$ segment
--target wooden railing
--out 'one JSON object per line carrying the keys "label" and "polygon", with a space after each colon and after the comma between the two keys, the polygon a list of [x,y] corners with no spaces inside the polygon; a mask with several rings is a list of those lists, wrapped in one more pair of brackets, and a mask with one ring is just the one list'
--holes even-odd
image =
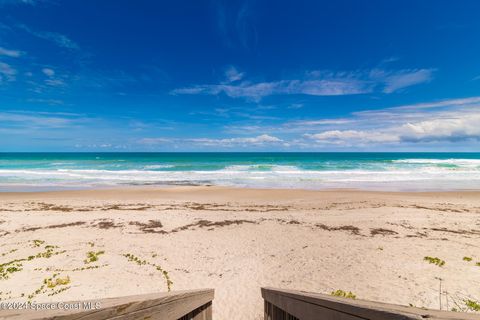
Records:
{"label": "wooden railing", "polygon": [[429,310],[362,300],[355,300],[343,298],[339,298],[328,295],[298,291],[276,289],[272,288],[261,288],[262,296],[264,300],[264,320],[356,320],[360,319],[381,320],[393,320],[428,319],[432,320],[463,319],[472,319],[480,320],[480,315],[476,314]]}
{"label": "wooden railing", "polygon": [[[212,320],[212,301],[214,297],[214,289],[204,289],[204,290],[182,291],[168,293],[139,295],[90,301],[49,303],[57,307],[53,310],[0,310],[0,320],[91,320],[110,319],[123,320],[138,319],[161,320]],[[480,320],[480,315],[474,314],[429,310],[383,303],[334,297],[329,295],[271,288],[261,288],[264,301],[264,320],[398,320],[428,319],[433,320]],[[65,305],[71,306],[69,310],[65,309]],[[37,307],[46,304],[36,304]]]}
{"label": "wooden railing", "polygon": [[[212,320],[212,301],[214,297],[214,289],[205,289],[203,290],[181,291],[166,293],[151,294],[121,297],[91,301],[70,302],[52,303],[47,305],[37,304],[36,307],[45,306],[55,306],[55,310],[0,310],[0,319],[11,320],[54,320],[89,320],[112,319],[120,320],[135,319],[164,320]],[[66,306],[71,306],[69,310],[65,310]]]}

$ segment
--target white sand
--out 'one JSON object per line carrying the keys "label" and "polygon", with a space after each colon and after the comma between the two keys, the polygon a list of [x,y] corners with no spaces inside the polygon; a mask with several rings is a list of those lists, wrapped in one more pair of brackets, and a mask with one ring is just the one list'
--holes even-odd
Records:
{"label": "white sand", "polygon": [[[210,187],[184,187],[164,189],[136,189],[0,194],[0,256],[0,264],[44,251],[45,245],[59,246],[53,252],[67,251],[48,258],[38,258],[22,262],[21,270],[0,281],[0,299],[22,301],[41,286],[44,279],[58,273],[59,278],[70,277],[71,283],[38,293],[32,300],[39,302],[90,299],[167,291],[165,277],[151,265],[137,265],[122,255],[129,253],[167,270],[176,290],[215,287],[214,319],[261,319],[263,305],[259,287],[268,286],[326,293],[339,289],[355,293],[358,298],[439,309],[439,277],[448,293],[450,309],[454,299],[467,296],[480,300],[480,267],[474,264],[480,260],[480,192],[422,193],[391,193],[348,191],[322,191],[233,189]],[[84,264],[87,251],[105,251],[96,262]],[[425,256],[438,257],[446,262],[443,268],[424,261]],[[76,271],[72,269],[99,265],[99,268]],[[34,239],[45,241],[36,248],[33,243]],[[473,262],[462,261],[464,256],[473,257]],[[371,234],[378,227],[384,234]],[[150,219],[158,223],[149,229]],[[51,296],[52,291],[68,288]],[[448,301],[444,298],[443,309]]]}

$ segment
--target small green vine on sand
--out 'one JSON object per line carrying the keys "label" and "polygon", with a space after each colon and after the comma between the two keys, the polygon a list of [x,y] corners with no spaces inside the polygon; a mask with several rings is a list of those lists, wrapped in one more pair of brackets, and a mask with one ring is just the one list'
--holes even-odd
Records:
{"label": "small green vine on sand", "polygon": [[466,301],[465,299],[465,304],[468,309],[472,311],[480,311],[480,303],[477,301],[472,300],[468,299]]}
{"label": "small green vine on sand", "polygon": [[425,258],[424,256],[424,260],[429,262],[429,263],[437,265],[437,266],[441,267],[445,265],[445,261],[440,259],[441,258],[435,257],[426,256]]}
{"label": "small green vine on sand", "polygon": [[356,299],[356,295],[349,291],[350,292],[346,292],[342,290],[335,290],[337,291],[332,291],[331,294],[332,296],[348,298],[352,299]]}
{"label": "small green vine on sand", "polygon": [[24,266],[20,263],[16,262],[14,263],[13,263],[8,266],[0,266],[0,279],[8,279],[12,273],[19,272],[19,271],[23,270],[22,266]]}
{"label": "small green vine on sand", "polygon": [[[32,293],[27,296],[28,300],[32,300],[36,296],[43,293],[47,293],[50,289],[52,291],[47,296],[52,296],[60,293],[64,291],[69,289],[71,287],[62,287],[68,285],[71,281],[69,275],[63,278],[59,277],[60,273],[53,273],[52,277],[44,279],[41,286]],[[60,286],[63,286],[56,290],[54,289]]]}
{"label": "small green vine on sand", "polygon": [[165,279],[167,286],[168,291],[171,291],[171,286],[172,288],[173,283],[170,278],[168,272],[165,270],[160,266],[155,264],[139,258],[132,254],[127,253],[122,255],[127,258],[129,262],[130,261],[133,262],[139,265],[149,265],[156,268],[156,270],[160,271]]}
{"label": "small green vine on sand", "polygon": [[62,285],[66,285],[70,283],[70,279],[68,275],[66,278],[61,278],[51,279],[47,280],[47,284],[46,284],[48,288],[54,288],[57,286]]}
{"label": "small green vine on sand", "polygon": [[13,249],[11,250],[10,250],[7,252],[2,253],[1,256],[2,257],[6,256],[7,255],[15,252],[19,250],[17,249]]}
{"label": "small green vine on sand", "polygon": [[[16,259],[0,264],[0,280],[5,280],[9,278],[12,274],[23,270],[23,262],[30,261],[39,258],[49,258],[55,255],[58,255],[66,252],[65,250],[61,251],[55,251],[53,250],[59,247],[46,245],[45,247],[45,251],[40,252],[35,255],[28,256],[27,258]],[[37,247],[44,243],[44,241],[38,240],[33,240],[34,246]]]}
{"label": "small green vine on sand", "polygon": [[98,261],[100,255],[102,255],[106,252],[102,251],[94,252],[95,251],[90,251],[88,252],[87,253],[87,259],[84,260],[85,265],[86,264]]}
{"label": "small green vine on sand", "polygon": [[46,242],[42,240],[32,240],[32,247],[39,247],[44,243]]}

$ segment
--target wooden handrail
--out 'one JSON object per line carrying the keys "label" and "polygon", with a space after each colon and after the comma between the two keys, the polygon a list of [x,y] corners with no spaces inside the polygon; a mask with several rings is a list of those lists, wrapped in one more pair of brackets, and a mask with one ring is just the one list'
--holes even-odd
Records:
{"label": "wooden handrail", "polygon": [[381,320],[404,320],[423,319],[427,318],[433,320],[456,320],[461,319],[470,320],[480,320],[480,315],[476,314],[432,310],[361,300],[356,300],[336,297],[328,295],[322,294],[272,288],[261,288],[263,300],[264,298],[264,320],[321,320],[337,319],[354,320],[358,319]]}
{"label": "wooden handrail", "polygon": [[[55,310],[0,310],[0,319],[11,320],[81,320],[120,319],[183,320],[212,320],[212,301],[214,297],[214,289],[203,289],[201,290],[181,291],[165,293],[159,293],[102,299],[91,301],[82,301],[53,303],[46,305],[55,306]],[[41,307],[45,305],[38,303],[35,307]],[[70,306],[69,310],[65,309],[66,305]]]}

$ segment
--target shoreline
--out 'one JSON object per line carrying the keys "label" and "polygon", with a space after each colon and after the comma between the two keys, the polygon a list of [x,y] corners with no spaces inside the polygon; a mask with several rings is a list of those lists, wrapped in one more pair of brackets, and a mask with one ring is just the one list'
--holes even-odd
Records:
{"label": "shoreline", "polygon": [[267,193],[319,193],[333,193],[337,192],[342,193],[389,194],[393,195],[398,194],[411,195],[424,194],[428,195],[439,194],[443,194],[447,195],[452,194],[480,194],[480,189],[423,190],[392,190],[385,190],[385,191],[366,189],[354,188],[326,188],[322,189],[294,188],[265,188],[243,187],[212,185],[183,185],[147,186],[149,185],[135,186],[122,186],[90,188],[49,190],[41,191],[0,191],[0,199],[3,197],[29,195],[76,195],[97,193],[100,194],[108,194],[113,192],[130,193],[156,192],[160,193],[179,192],[196,192],[217,191],[248,192],[253,191]]}

